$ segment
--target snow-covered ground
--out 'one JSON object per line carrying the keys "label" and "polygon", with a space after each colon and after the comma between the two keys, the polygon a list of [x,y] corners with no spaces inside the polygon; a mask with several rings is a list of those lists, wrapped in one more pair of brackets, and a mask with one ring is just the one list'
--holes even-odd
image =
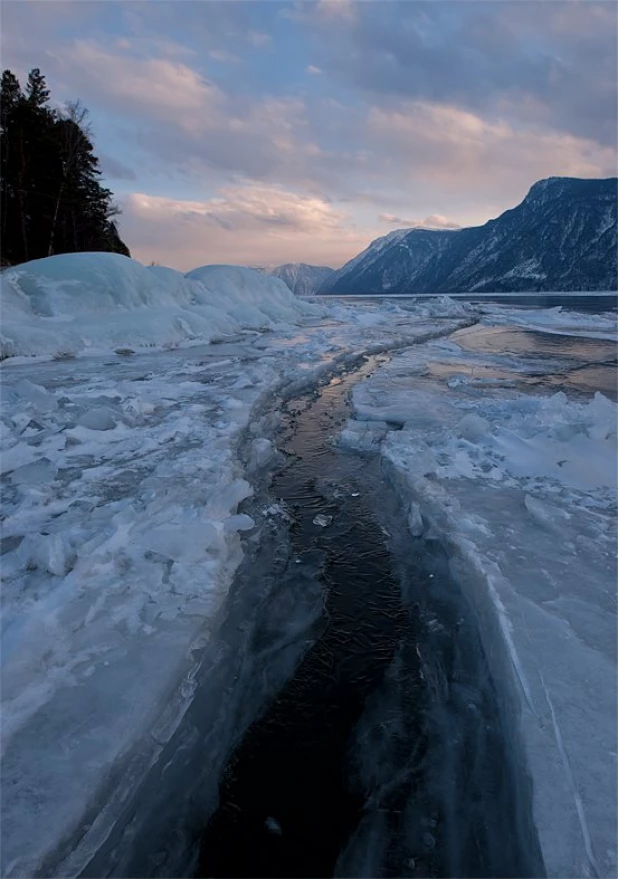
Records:
{"label": "snow-covered ground", "polygon": [[[55,257],[2,273],[3,362],[1,435],[3,500],[2,565],[2,876],[73,875],[85,867],[138,790],[193,701],[199,646],[215,638],[221,607],[242,556],[241,535],[260,526],[238,508],[252,492],[251,479],[272,460],[274,450],[259,414],[274,393],[312,386],[322,375],[369,352],[401,347],[449,332],[469,321],[462,309],[445,299],[416,312],[389,305],[369,310],[334,303],[330,310],[297,301],[282,283],[241,268],[207,267],[183,276],[168,269],[144,267],[119,255],[102,254]],[[239,460],[239,441],[249,437],[249,459]]]}
{"label": "snow-covered ground", "polygon": [[[601,393],[585,395],[566,381],[570,360],[556,348],[554,356],[494,350],[467,344],[474,333],[490,333],[492,322],[538,328],[567,336],[616,338],[615,316],[563,314],[558,310],[513,313],[489,308],[484,328],[468,330],[399,354],[354,391],[354,417],[341,434],[341,446],[361,451],[380,449],[385,470],[407,507],[410,533],[440,538],[448,551],[452,572],[476,610],[487,656],[502,696],[503,708],[515,736],[522,736],[534,790],[534,813],[548,876],[616,876],[616,536],[617,406]],[[537,385],[539,373],[563,371],[569,395]]]}

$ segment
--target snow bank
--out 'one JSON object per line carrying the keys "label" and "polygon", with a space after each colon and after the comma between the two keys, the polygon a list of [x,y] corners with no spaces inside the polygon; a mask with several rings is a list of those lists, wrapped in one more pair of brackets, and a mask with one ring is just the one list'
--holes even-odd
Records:
{"label": "snow bank", "polygon": [[426,368],[432,356],[443,357],[444,342],[398,357],[353,391],[356,421],[347,425],[342,435],[343,445],[366,452],[387,422],[398,422],[402,429],[389,431],[381,444],[382,463],[407,508],[410,533],[441,541],[449,553],[451,570],[476,611],[486,654],[500,693],[510,731],[522,740],[534,787],[534,814],[548,876],[615,876],[616,866],[616,563],[617,405],[598,393],[588,401],[571,400],[562,392],[549,396],[519,393],[511,388],[436,380]]}
{"label": "snow bank", "polygon": [[107,253],[75,253],[36,260],[2,272],[0,294],[2,321],[0,356],[67,355],[114,350],[118,348],[173,347],[189,343],[213,341],[243,330],[264,330],[282,323],[297,324],[303,317],[322,313],[320,308],[296,299],[283,282],[250,269],[228,266],[203,267],[185,275],[165,267],[147,267],[122,255]]}

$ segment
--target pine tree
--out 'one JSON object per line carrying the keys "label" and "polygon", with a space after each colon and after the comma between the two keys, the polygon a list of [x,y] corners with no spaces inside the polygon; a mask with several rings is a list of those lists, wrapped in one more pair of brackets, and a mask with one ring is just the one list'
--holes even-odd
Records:
{"label": "pine tree", "polygon": [[57,185],[57,193],[55,199],[48,248],[48,256],[53,254],[60,210],[64,198],[72,178],[78,174],[90,147],[87,139],[90,134],[90,129],[86,122],[88,112],[79,101],[68,104],[66,115],[58,120],[56,128],[56,137],[59,150],[59,169]]}
{"label": "pine tree", "polygon": [[2,74],[0,90],[0,122],[3,132],[6,131],[7,121],[11,113],[15,108],[19,101],[24,97],[17,77],[9,70],[5,70]]}
{"label": "pine tree", "polygon": [[44,76],[41,73],[39,68],[34,68],[29,72],[26,90],[27,101],[34,107],[40,108],[46,105],[49,99],[49,93]]}

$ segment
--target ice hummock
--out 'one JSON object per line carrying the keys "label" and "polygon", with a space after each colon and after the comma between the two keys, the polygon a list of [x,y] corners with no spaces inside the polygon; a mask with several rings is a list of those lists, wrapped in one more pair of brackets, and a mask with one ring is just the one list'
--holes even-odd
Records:
{"label": "ice hummock", "polygon": [[321,308],[296,298],[281,280],[247,268],[232,266],[208,266],[196,269],[186,275],[169,268],[155,266],[147,267],[123,255],[110,253],[71,253],[32,261],[4,270],[0,276],[2,317],[0,356],[7,357],[25,355],[72,356],[89,352],[113,351],[119,348],[170,347],[220,339],[242,331],[269,328],[281,323],[296,324],[305,317],[321,314]]}

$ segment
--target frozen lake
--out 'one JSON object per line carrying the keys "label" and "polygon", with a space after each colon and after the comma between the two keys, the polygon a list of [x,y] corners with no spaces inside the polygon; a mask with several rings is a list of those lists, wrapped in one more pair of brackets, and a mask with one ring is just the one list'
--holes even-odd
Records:
{"label": "frozen lake", "polygon": [[[492,304],[505,307],[553,309],[558,306],[568,310],[600,314],[618,309],[618,293],[534,293],[524,294],[520,293],[470,294],[451,294],[451,298],[456,301],[481,305]],[[411,301],[428,302],[436,297],[426,294],[415,296],[391,295],[383,295],[316,297],[306,297],[318,299],[337,299],[358,304],[366,303],[375,305],[383,301],[407,302]]]}
{"label": "frozen lake", "polygon": [[[255,678],[268,677],[295,637],[302,660],[259,720],[251,726],[224,770],[220,805],[203,838],[199,876],[255,877],[392,875],[403,876],[535,876],[543,868],[532,817],[529,781],[518,774],[472,609],[451,576],[438,542],[410,541],[404,517],[382,482],[378,458],[341,453],[332,442],[348,418],[350,390],[387,361],[384,355],[328,383],[320,392],[282,404],[283,422],[276,441],[286,460],[273,479],[271,492],[290,518],[291,567],[260,612],[252,653]],[[249,575],[244,588],[256,588]]]}
{"label": "frozen lake", "polygon": [[[456,504],[464,531],[478,533],[475,581],[466,583],[466,559],[452,564],[460,547],[423,521],[422,503],[412,504],[412,542],[403,510],[385,490],[379,450],[387,435],[392,439],[386,458],[394,483],[406,440],[415,457],[449,420],[438,415],[443,405],[476,412],[488,398],[506,415],[516,399],[586,407],[597,392],[616,400],[616,346],[605,324],[571,336],[568,325],[548,331],[498,321],[492,325],[477,324],[385,360],[332,382],[317,395],[286,404],[280,445],[287,460],[274,479],[273,492],[291,516],[291,539],[300,574],[324,600],[324,612],[301,632],[308,651],[263,717],[248,730],[225,772],[220,808],[207,828],[198,876],[534,876],[544,874],[542,846],[552,875],[562,875],[551,862],[556,857],[566,870],[571,842],[550,843],[544,811],[553,795],[537,779],[536,750],[550,752],[556,741],[520,744],[514,728],[519,725],[517,699],[508,693],[484,597],[477,594],[496,559],[496,535],[508,534],[509,550],[501,549],[500,564],[525,598],[555,609],[594,648],[616,660],[608,623],[595,632],[592,615],[616,612],[611,597],[613,512],[607,509],[609,534],[591,554],[580,541],[569,554],[569,542],[595,532],[596,520],[578,522],[579,536],[565,525],[572,515],[568,500],[546,506],[544,484],[552,478],[546,464],[537,487],[528,482],[522,505],[515,482],[487,491],[465,466],[451,475],[446,502]],[[553,671],[537,695],[523,668],[531,662],[515,637],[510,658],[525,685],[530,707],[543,692],[560,737],[576,748],[583,732],[577,722],[556,720],[565,703],[551,701]],[[588,826],[584,805],[563,790],[557,814],[579,824],[582,871],[595,865],[591,837],[603,830]],[[601,674],[604,735],[612,736],[611,664]],[[344,425],[350,389],[354,388],[355,415],[341,439],[359,454],[351,457],[330,444]],[[606,789],[605,834],[610,830],[616,798]],[[560,636],[541,626],[551,650],[561,652]],[[565,551],[558,559],[553,542],[562,522]],[[561,589],[542,565],[557,570],[565,565]],[[473,447],[478,426],[471,422],[463,446]],[[583,593],[576,583],[585,571],[590,583]],[[452,459],[461,466],[461,447]],[[535,780],[528,773],[533,760]]]}
{"label": "frozen lake", "polygon": [[452,303],[329,302],[326,313],[266,331],[229,334],[221,344],[40,362],[24,357],[3,367],[3,854],[5,875],[174,876],[313,875],[614,875],[615,646],[616,314]]}

